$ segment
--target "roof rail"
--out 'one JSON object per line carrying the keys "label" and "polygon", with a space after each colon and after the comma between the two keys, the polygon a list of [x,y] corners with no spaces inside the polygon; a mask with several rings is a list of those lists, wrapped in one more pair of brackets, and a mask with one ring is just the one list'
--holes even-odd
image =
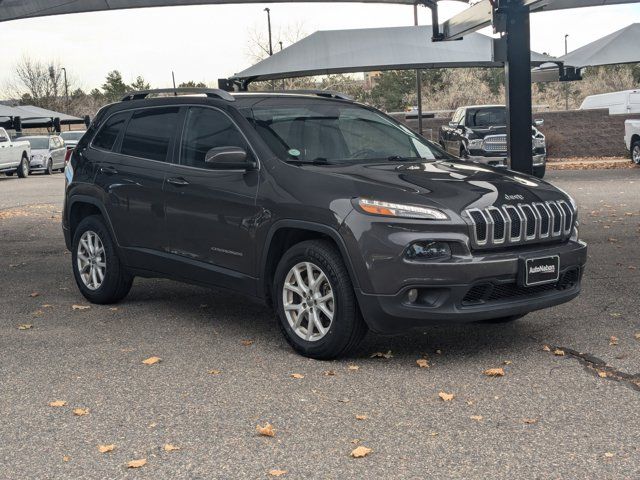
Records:
{"label": "roof rail", "polygon": [[214,89],[190,87],[182,87],[178,88],[174,88],[154,89],[129,92],[120,101],[127,101],[143,99],[152,94],[172,94],[177,97],[180,94],[203,94],[210,98],[217,98],[228,101],[235,101],[235,98],[226,91],[219,89]]}
{"label": "roof rail", "polygon": [[[300,89],[298,90],[290,90],[274,91],[271,93],[282,93],[305,94],[314,95],[322,97],[339,99],[343,100],[354,101],[353,97],[343,93],[331,90],[309,89]],[[255,93],[261,93],[260,91]]]}

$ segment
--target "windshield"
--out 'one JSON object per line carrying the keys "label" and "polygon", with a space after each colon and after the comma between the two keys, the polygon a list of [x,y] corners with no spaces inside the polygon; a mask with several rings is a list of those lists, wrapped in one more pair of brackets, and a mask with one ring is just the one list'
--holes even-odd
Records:
{"label": "windshield", "polygon": [[24,138],[20,138],[20,140],[25,140],[29,142],[32,149],[49,149],[49,138],[47,137],[22,137]]}
{"label": "windshield", "polygon": [[480,127],[503,126],[507,125],[506,116],[506,108],[502,107],[492,107],[494,108],[470,109],[467,111],[466,126],[471,127]]}
{"label": "windshield", "polygon": [[372,160],[442,159],[450,157],[433,144],[415,134],[406,127],[379,113],[357,105],[345,103],[302,100],[298,102],[290,100],[287,105],[256,105],[253,110],[254,122],[257,131],[278,157],[290,161],[340,163],[353,163]]}
{"label": "windshield", "polygon": [[59,135],[66,141],[78,141],[82,137],[85,132],[83,131],[69,131],[65,132],[63,132]]}

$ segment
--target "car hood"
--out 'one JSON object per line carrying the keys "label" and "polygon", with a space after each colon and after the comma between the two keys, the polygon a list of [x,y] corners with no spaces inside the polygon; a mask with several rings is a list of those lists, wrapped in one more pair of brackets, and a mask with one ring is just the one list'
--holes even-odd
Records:
{"label": "car hood", "polygon": [[354,196],[365,197],[383,201],[436,206],[458,214],[469,208],[485,208],[489,206],[513,205],[554,200],[569,200],[566,194],[550,184],[534,177],[509,170],[498,170],[484,165],[462,161],[424,161],[426,162],[400,164],[393,162],[382,164],[364,164],[311,167],[339,177],[348,178],[354,182],[353,189]]}

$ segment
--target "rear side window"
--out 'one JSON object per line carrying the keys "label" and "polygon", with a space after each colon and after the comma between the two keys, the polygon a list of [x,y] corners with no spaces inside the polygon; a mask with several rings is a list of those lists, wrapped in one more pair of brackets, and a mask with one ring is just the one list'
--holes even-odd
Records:
{"label": "rear side window", "polygon": [[135,112],[128,123],[121,147],[120,154],[158,161],[166,161],[170,143],[175,132],[179,108],[173,107],[169,108],[154,108]]}
{"label": "rear side window", "polygon": [[204,168],[206,154],[210,149],[218,147],[239,147],[248,150],[246,141],[234,123],[224,114],[220,111],[208,108],[193,107],[188,110],[181,150],[181,165]]}
{"label": "rear side window", "polygon": [[106,150],[112,150],[118,136],[123,127],[129,112],[123,112],[114,115],[108,119],[94,139],[92,143],[94,147]]}

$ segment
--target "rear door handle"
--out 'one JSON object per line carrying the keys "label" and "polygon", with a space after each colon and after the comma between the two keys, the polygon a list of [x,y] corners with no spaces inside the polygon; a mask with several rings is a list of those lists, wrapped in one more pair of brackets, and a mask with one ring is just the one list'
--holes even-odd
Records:
{"label": "rear door handle", "polygon": [[190,185],[188,181],[181,177],[173,177],[167,179],[167,182],[177,186],[183,186]]}
{"label": "rear door handle", "polygon": [[100,173],[103,173],[107,175],[113,175],[118,173],[117,169],[111,166],[106,166],[108,167],[101,167],[100,169]]}

